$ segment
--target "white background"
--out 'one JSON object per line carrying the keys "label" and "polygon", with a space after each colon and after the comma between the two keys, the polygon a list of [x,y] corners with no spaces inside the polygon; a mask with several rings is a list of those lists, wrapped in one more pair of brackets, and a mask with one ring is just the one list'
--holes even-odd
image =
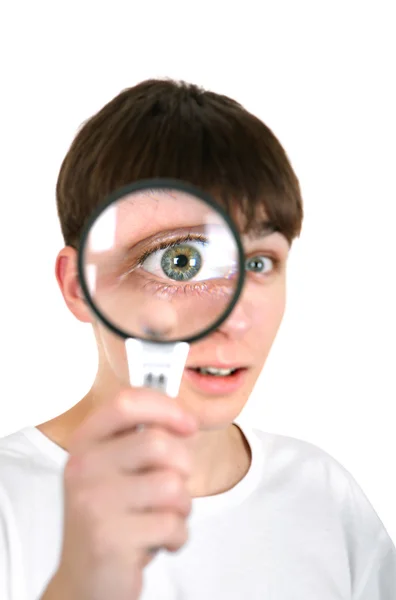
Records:
{"label": "white background", "polygon": [[395,35],[394,2],[371,1],[307,2],[186,2],[15,2],[4,4],[0,14],[2,70],[0,109],[1,201],[0,238],[1,252],[1,358],[0,437],[29,424],[37,424],[67,410],[85,394],[95,375],[96,353],[89,327],[76,322],[64,305],[54,277],[54,259],[62,244],[55,206],[55,184],[60,163],[80,124],[122,89],[149,77],[166,76],[184,79],[236,98],[272,128],[289,154],[302,184],[306,215],[302,237],[293,248],[289,266],[289,290],[287,315],[258,385],[243,416],[260,428],[311,441],[330,453],[352,473],[372,503],[392,537],[396,541],[396,441],[394,420],[396,399],[395,146]]}

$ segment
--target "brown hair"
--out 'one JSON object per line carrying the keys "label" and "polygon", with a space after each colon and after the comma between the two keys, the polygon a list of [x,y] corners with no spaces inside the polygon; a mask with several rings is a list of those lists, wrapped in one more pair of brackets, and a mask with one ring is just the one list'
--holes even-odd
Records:
{"label": "brown hair", "polygon": [[57,208],[65,244],[77,248],[84,225],[94,209],[114,190],[137,180],[155,177],[182,179],[212,194],[232,217],[238,211],[244,218],[243,232],[260,231],[262,208],[276,230],[280,231],[290,242],[300,234],[303,216],[302,200],[298,181],[283,147],[268,127],[234,100],[187,83],[168,80],[148,80],[123,91],[82,125],[63,161],[56,186]]}

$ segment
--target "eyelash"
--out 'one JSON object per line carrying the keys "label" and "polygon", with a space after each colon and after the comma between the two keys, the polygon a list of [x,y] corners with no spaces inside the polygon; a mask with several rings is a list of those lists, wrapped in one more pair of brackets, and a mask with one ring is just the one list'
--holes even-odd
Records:
{"label": "eyelash", "polygon": [[202,235],[201,236],[197,235],[185,234],[187,235],[183,236],[172,242],[162,242],[155,246],[145,251],[139,258],[137,262],[137,266],[141,266],[148,257],[152,254],[160,250],[167,249],[174,247],[189,241],[196,241],[205,243],[209,243],[206,237]]}
{"label": "eyelash", "polygon": [[[267,276],[271,276],[271,273],[279,271],[279,270],[281,263],[281,259],[273,254],[268,252],[264,253],[255,253],[245,259],[246,262],[256,257],[261,257],[269,259],[272,261],[274,267],[273,269]],[[260,273],[256,273],[252,272],[252,274],[261,275],[265,275],[267,274]]]}
{"label": "eyelash", "polygon": [[[160,250],[164,249],[168,249],[179,245],[189,241],[196,241],[205,243],[209,243],[206,237],[202,235],[201,236],[188,234],[171,242],[162,242],[155,246],[145,251],[139,258],[137,262],[137,266],[141,266],[148,257],[152,254]],[[281,262],[281,261],[275,254],[268,252],[264,254],[255,253],[245,257],[245,262],[253,258],[257,257],[261,257],[269,258],[273,262],[274,266],[274,270],[278,270]]]}
{"label": "eyelash", "polygon": [[[183,293],[187,292],[202,295],[210,294],[211,290],[211,285],[203,282],[191,283],[188,287],[170,283],[168,282],[164,284],[154,280],[147,282],[145,286],[151,289],[156,293],[168,293],[172,295],[183,291]],[[189,241],[208,243],[208,239],[203,235],[197,235],[187,234],[173,241],[167,241],[161,242],[145,251],[136,261],[131,270],[134,270],[142,265],[147,258],[152,254],[160,250],[168,249],[179,245]],[[270,252],[262,253],[258,252],[245,257],[245,263],[255,257],[262,257],[269,258],[273,264],[273,268],[269,274],[250,272],[257,280],[258,276],[262,279],[271,277],[274,273],[279,271],[281,262],[280,258]]]}
{"label": "eyelash", "polygon": [[[177,294],[181,294],[183,296],[186,294],[194,294],[202,297],[211,295],[212,289],[211,283],[203,282],[192,283],[184,286],[168,283],[160,283],[151,279],[144,286],[147,292],[151,293],[164,294],[171,297]],[[280,270],[280,259],[271,256],[265,255],[266,258],[269,258],[273,261],[274,267],[270,273],[260,273],[250,272],[250,275],[253,276],[253,280],[257,281],[259,277],[261,283],[268,279]],[[226,288],[224,292],[225,297],[229,294]],[[218,295],[221,291],[217,289]]]}

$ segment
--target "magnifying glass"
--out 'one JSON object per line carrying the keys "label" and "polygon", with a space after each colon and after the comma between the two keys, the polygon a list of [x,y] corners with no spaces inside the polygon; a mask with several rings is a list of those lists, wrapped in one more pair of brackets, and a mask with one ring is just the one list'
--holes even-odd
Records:
{"label": "magnifying glass", "polygon": [[82,291],[89,307],[103,325],[125,341],[130,385],[156,388],[173,398],[178,394],[190,344],[202,338],[218,328],[233,310],[244,284],[244,252],[238,232],[232,220],[224,210],[210,195],[187,183],[171,179],[148,179],[129,185],[115,192],[93,214],[83,231],[78,258],[78,273]]}
{"label": "magnifying glass", "polygon": [[[231,219],[210,195],[187,183],[171,179],[150,179],[131,184],[115,192],[94,212],[83,231],[78,256],[78,274],[82,291],[88,305],[99,321],[111,332],[125,341],[130,384],[134,387],[145,386],[158,389],[171,397],[177,397],[188,354],[190,344],[202,338],[220,326],[234,308],[244,284],[244,252],[238,232]],[[152,548],[147,551],[154,555],[160,548]]]}

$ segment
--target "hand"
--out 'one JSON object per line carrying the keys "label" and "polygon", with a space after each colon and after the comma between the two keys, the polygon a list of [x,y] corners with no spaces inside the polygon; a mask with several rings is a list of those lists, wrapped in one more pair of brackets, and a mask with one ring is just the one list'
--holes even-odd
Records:
{"label": "hand", "polygon": [[[76,600],[137,600],[141,593],[144,567],[153,559],[147,549],[163,547],[172,552],[181,548],[187,540],[188,534],[186,523],[192,504],[186,488],[186,481],[191,473],[192,463],[183,439],[197,432],[197,423],[179,407],[174,400],[152,389],[137,388],[124,390],[114,399],[101,407],[84,421],[72,437],[69,449],[70,457],[65,467],[64,477],[65,497],[63,545],[59,567],[42,600],[69,598]],[[140,425],[145,425],[142,431],[135,429]]]}

